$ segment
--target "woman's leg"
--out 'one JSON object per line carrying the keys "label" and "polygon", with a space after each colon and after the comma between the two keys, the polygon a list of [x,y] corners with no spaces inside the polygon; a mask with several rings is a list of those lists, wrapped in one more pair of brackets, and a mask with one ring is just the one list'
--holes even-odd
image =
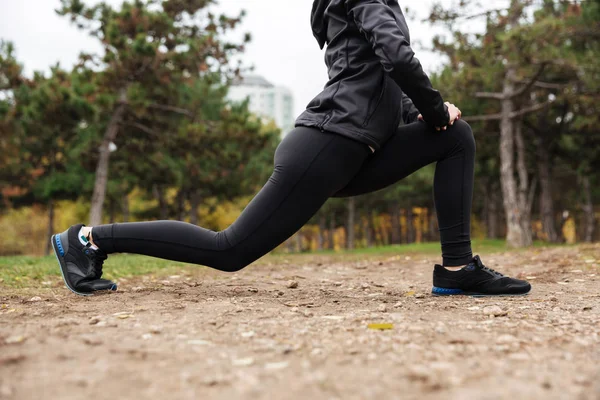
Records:
{"label": "woman's leg", "polygon": [[475,142],[470,126],[461,119],[446,131],[437,132],[421,121],[400,127],[397,132],[382,148],[367,160],[360,171],[345,188],[335,194],[335,197],[354,196],[382,189],[402,179],[430,163],[437,162],[434,181],[434,198],[440,232],[444,266],[465,265],[471,261],[472,255],[470,240],[470,220],[474,175]]}
{"label": "woman's leg", "polygon": [[107,253],[123,252],[141,254],[167,259],[204,265],[224,271],[237,271],[269,252],[299,230],[319,209],[329,197],[344,187],[359,170],[370,152],[367,146],[336,134],[324,133],[316,129],[300,127],[295,129],[286,136],[276,151],[274,172],[265,185],[232,225],[223,231],[217,232],[179,221],[163,221],[113,224],[94,227],[92,233],[94,243]]}

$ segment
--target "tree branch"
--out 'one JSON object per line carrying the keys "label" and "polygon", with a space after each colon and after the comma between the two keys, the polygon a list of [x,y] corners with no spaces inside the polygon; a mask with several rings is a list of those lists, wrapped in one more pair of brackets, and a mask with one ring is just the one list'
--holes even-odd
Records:
{"label": "tree branch", "polygon": [[149,107],[151,108],[160,110],[173,112],[179,114],[184,115],[190,118],[194,118],[195,114],[190,111],[189,110],[178,107],[168,105],[158,104],[150,104]]}
{"label": "tree branch", "polygon": [[138,129],[153,136],[159,137],[160,135],[159,133],[152,129],[140,123],[134,122],[128,122],[123,124],[123,125],[133,127]]}
{"label": "tree branch", "polygon": [[[564,84],[556,83],[551,83],[538,81],[533,84],[533,86],[546,89],[563,89],[569,86],[568,82]],[[521,80],[516,80],[514,82],[523,84],[526,82]]]}
{"label": "tree branch", "polygon": [[497,114],[481,115],[460,117],[467,122],[477,122],[481,121],[500,120],[503,116],[499,113]]}
{"label": "tree branch", "polygon": [[[510,119],[514,118],[533,112],[540,110],[552,103],[551,101],[547,101],[547,102],[536,104],[518,111],[514,112],[510,114]],[[461,118],[467,122],[474,122],[496,120],[501,120],[502,116],[501,112],[496,114],[482,115],[470,116],[466,116]]]}
{"label": "tree branch", "polygon": [[519,110],[521,111],[514,112],[510,114],[510,118],[514,118],[525,115],[526,114],[540,110],[546,107],[552,103],[552,101],[547,101],[547,102],[535,104],[529,107]]}
{"label": "tree branch", "polygon": [[488,98],[502,100],[504,99],[504,95],[502,93],[492,92],[476,92],[475,95],[475,97],[480,98]]}
{"label": "tree branch", "polygon": [[510,94],[509,97],[512,98],[520,96],[530,90],[533,85],[534,85],[545,69],[547,65],[547,63],[542,63],[536,73],[524,87]]}

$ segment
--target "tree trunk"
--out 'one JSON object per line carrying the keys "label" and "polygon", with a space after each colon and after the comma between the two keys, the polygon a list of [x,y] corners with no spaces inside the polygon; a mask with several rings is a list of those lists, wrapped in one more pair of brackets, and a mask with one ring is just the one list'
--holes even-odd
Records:
{"label": "tree trunk", "polygon": [[163,186],[159,185],[154,185],[153,188],[154,195],[159,203],[159,218],[162,220],[168,220],[168,206],[167,201],[165,197],[165,190]]}
{"label": "tree trunk", "polygon": [[363,221],[363,228],[365,240],[365,244],[367,248],[369,248],[373,246],[373,237],[371,229],[371,225],[370,220],[371,216],[369,212],[367,212],[364,217],[362,221]]}
{"label": "tree trunk", "polygon": [[347,218],[347,224],[346,229],[347,235],[346,240],[347,238],[347,249],[354,249],[355,229],[354,225],[355,223],[355,197],[350,197],[347,201],[347,207],[348,211]]}
{"label": "tree trunk", "polygon": [[495,239],[499,237],[499,233],[498,229],[499,225],[499,200],[498,184],[495,182],[490,185],[488,196],[485,197],[487,202],[487,213],[486,217],[487,223],[487,237],[491,239]]}
{"label": "tree trunk", "polygon": [[102,214],[105,198],[108,179],[109,162],[110,154],[110,144],[114,142],[118,134],[119,126],[123,119],[127,106],[126,87],[120,91],[118,101],[105,132],[99,152],[99,157],[96,169],[94,189],[91,202],[90,219],[90,226],[100,225],[102,222]]}
{"label": "tree trunk", "polygon": [[54,233],[54,203],[53,199],[49,199],[48,202],[47,206],[48,210],[48,227],[46,245],[45,251],[44,255],[49,255],[51,251],[51,243],[50,238]]}
{"label": "tree trunk", "polygon": [[329,220],[328,241],[328,248],[332,250],[336,249],[335,248],[335,240],[334,236],[335,232],[335,213],[331,213]]}
{"label": "tree trunk", "polygon": [[506,240],[509,247],[523,247],[531,243],[531,238],[526,238],[527,234],[523,231],[522,216],[523,211],[520,207],[515,176],[514,156],[515,152],[515,141],[514,132],[515,124],[511,116],[514,111],[514,101],[511,95],[515,89],[513,81],[516,80],[516,72],[514,67],[509,67],[505,76],[503,86],[503,91],[504,97],[501,102],[500,141],[500,173],[504,207],[506,216],[507,232]]}
{"label": "tree trunk", "polygon": [[109,205],[109,223],[112,224],[115,222],[116,210],[116,202],[112,200],[110,200]]}
{"label": "tree trunk", "polygon": [[514,125],[515,131],[515,141],[517,153],[517,168],[519,179],[519,185],[518,202],[521,213],[521,218],[520,222],[522,231],[524,235],[522,240],[523,246],[531,246],[533,242],[532,235],[531,213],[537,180],[529,183],[529,175],[525,159],[526,157],[526,150],[523,135],[521,121],[515,121]]}
{"label": "tree trunk", "polygon": [[538,160],[537,161],[538,177],[540,185],[540,201],[539,205],[540,209],[540,216],[543,230],[547,240],[553,243],[559,242],[560,239],[556,229],[555,220],[554,204],[552,194],[551,172],[550,155],[547,146],[543,137],[539,136],[536,139]]}
{"label": "tree trunk", "polygon": [[324,249],[326,230],[326,218],[323,212],[321,212],[319,216],[319,221],[318,225],[319,231],[318,236],[317,249],[320,251]]}
{"label": "tree trunk", "polygon": [[435,208],[431,208],[431,212],[429,214],[429,225],[430,239],[431,241],[435,241],[439,240],[439,231],[437,221],[437,214],[435,210]]}
{"label": "tree trunk", "polygon": [[201,196],[199,192],[200,191],[193,191],[190,198],[190,223],[194,225],[198,225],[199,221],[198,216],[198,210],[201,200]]}
{"label": "tree trunk", "polygon": [[581,180],[583,196],[583,206],[582,206],[584,213],[584,223],[585,227],[584,232],[584,242],[592,242],[595,226],[595,220],[594,209],[592,200],[591,187],[589,176],[585,175]]}
{"label": "tree trunk", "polygon": [[128,222],[130,214],[129,201],[128,195],[127,194],[122,196],[122,206],[123,222]]}
{"label": "tree trunk", "polygon": [[414,215],[413,212],[412,205],[406,208],[406,242],[407,243],[414,243],[415,239]]}
{"label": "tree trunk", "polygon": [[186,194],[184,190],[185,189],[180,189],[177,196],[177,219],[180,221],[184,221],[185,219],[184,213],[185,209],[185,202]]}
{"label": "tree trunk", "polygon": [[398,203],[394,203],[390,205],[391,227],[391,244],[401,244],[402,239],[401,236],[400,213],[400,209]]}
{"label": "tree trunk", "polygon": [[295,237],[296,251],[297,253],[302,252],[303,248],[302,243],[302,234],[299,230],[294,236]]}

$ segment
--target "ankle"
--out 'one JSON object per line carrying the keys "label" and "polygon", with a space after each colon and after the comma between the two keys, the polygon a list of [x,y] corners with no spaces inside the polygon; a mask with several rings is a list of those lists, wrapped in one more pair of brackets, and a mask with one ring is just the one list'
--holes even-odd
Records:
{"label": "ankle", "polygon": [[457,271],[465,267],[467,265],[462,265],[460,266],[442,266],[446,269],[452,271]]}
{"label": "ankle", "polygon": [[94,242],[92,232],[92,228],[94,227],[82,227],[81,233],[82,231],[82,233],[90,243],[93,246],[98,247],[96,243]]}

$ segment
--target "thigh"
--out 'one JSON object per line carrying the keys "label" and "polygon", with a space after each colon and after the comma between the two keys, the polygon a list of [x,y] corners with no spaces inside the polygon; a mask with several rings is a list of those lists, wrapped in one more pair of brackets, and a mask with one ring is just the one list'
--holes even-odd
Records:
{"label": "thigh", "polygon": [[465,136],[466,130],[472,136],[467,124],[462,121],[458,121],[446,131],[436,131],[423,122],[418,122],[399,127],[397,133],[384,144],[380,150],[371,155],[354,178],[343,189],[336,193],[333,197],[343,197],[354,196],[380,190],[393,184],[425,166],[444,158],[460,145],[461,136]]}
{"label": "thigh", "polygon": [[315,214],[328,198],[345,186],[360,169],[370,150],[364,145],[336,134],[326,133],[310,128],[295,128],[282,142],[276,151],[274,172],[265,185],[250,203],[235,222],[226,231],[227,238],[231,245],[251,258],[257,258],[276,247],[297,231]]}

